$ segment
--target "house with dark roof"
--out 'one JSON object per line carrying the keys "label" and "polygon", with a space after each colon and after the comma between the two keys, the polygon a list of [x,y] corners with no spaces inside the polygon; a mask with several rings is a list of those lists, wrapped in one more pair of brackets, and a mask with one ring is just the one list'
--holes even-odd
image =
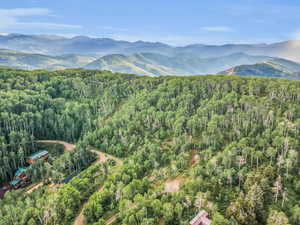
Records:
{"label": "house with dark roof", "polygon": [[211,220],[208,217],[209,215],[206,211],[202,210],[190,221],[189,225],[209,225],[211,224]]}
{"label": "house with dark roof", "polygon": [[41,150],[43,151],[39,151],[30,155],[25,158],[26,162],[30,164],[32,164],[37,160],[43,158],[43,159],[47,159],[49,156],[49,152],[45,150]]}

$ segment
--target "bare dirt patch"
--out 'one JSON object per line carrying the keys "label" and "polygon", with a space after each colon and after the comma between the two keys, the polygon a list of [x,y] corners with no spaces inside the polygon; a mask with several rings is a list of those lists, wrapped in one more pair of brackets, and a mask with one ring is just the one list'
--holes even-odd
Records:
{"label": "bare dirt patch", "polygon": [[190,165],[194,165],[194,164],[198,163],[200,155],[199,157],[199,155],[197,151],[198,150],[192,150],[191,153],[191,158]]}
{"label": "bare dirt patch", "polygon": [[81,213],[77,216],[75,221],[73,225],[82,225],[86,224],[86,220],[84,214],[83,213],[83,209],[82,212],[79,212]]}
{"label": "bare dirt patch", "polygon": [[176,192],[180,190],[180,185],[184,182],[184,178],[179,176],[179,177],[176,178],[171,180],[166,181],[165,186],[165,192],[168,193],[172,193]]}

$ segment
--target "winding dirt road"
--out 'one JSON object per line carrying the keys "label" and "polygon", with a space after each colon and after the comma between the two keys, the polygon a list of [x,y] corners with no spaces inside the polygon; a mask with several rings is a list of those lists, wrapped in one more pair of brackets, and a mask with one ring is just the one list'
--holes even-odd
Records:
{"label": "winding dirt road", "polygon": [[[102,162],[106,162],[109,159],[111,159],[115,161],[119,164],[123,162],[119,159],[113,156],[99,151],[93,148],[91,148],[91,151],[97,154],[98,158],[96,162],[98,163]],[[70,151],[74,150],[76,146],[75,145],[64,141],[56,140],[40,140],[36,142],[45,143],[58,143],[64,145],[65,150]]]}
{"label": "winding dirt road", "polygon": [[[99,151],[94,148],[91,148],[91,151],[97,154],[98,158],[96,162],[93,163],[101,163],[105,162],[109,159],[110,159],[114,160],[117,164],[121,165],[123,163],[120,159],[113,156]],[[57,140],[39,140],[36,142],[43,143],[56,143],[64,145],[64,149],[67,151],[71,151],[75,149],[76,146],[74,144],[63,141]],[[76,218],[73,224],[74,225],[85,225],[86,223],[85,217],[83,213],[84,211],[85,206],[84,204],[80,212]],[[42,183],[40,183],[34,185],[27,190],[26,193],[30,193],[42,186]],[[98,191],[102,191],[102,187],[100,187]]]}

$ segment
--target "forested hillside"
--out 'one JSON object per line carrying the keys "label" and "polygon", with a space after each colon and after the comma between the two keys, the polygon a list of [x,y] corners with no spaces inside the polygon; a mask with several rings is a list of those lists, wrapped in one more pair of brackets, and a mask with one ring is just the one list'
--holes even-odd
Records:
{"label": "forested hillside", "polygon": [[228,75],[233,75],[248,76],[250,75],[255,76],[259,76],[274,77],[290,79],[299,79],[299,76],[300,64],[298,63],[282,59],[277,58],[273,58],[266,61],[265,61],[250,65],[240,65],[219,73],[219,74]]}
{"label": "forested hillside", "polygon": [[[300,225],[300,175],[299,171],[300,91],[300,82],[268,78],[224,76],[166,77],[151,78],[93,70],[35,71],[26,71],[2,68],[0,72],[0,165],[0,180],[5,183],[12,177],[16,168],[23,165],[24,156],[36,150],[36,139],[55,139],[78,143],[74,154],[59,157],[53,164],[54,169],[71,168],[66,174],[79,169],[84,169],[67,184],[46,185],[30,193],[20,190],[7,192],[0,202],[0,225],[71,225],[82,209],[87,224],[152,225],[186,225],[201,210],[207,210],[214,225]],[[92,164],[94,157],[89,150],[91,146],[121,159],[122,163],[110,163]]]}

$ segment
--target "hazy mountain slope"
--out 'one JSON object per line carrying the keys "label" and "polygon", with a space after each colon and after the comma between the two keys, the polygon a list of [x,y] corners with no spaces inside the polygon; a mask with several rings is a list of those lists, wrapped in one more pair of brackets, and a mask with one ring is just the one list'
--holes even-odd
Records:
{"label": "hazy mountain slope", "polygon": [[8,35],[0,35],[0,48],[4,48],[28,52],[31,53],[35,53],[51,55],[76,54],[95,55],[99,55],[103,56],[109,54],[129,54],[141,52],[150,52],[159,53],[163,52],[167,54],[167,52],[172,52],[173,48],[165,44],[159,43],[154,43],[138,41],[136,42],[120,41],[107,38],[92,38],[84,36],[77,36],[73,38],[68,38],[56,36],[42,35],[33,35],[13,34]]}
{"label": "hazy mountain slope", "polygon": [[129,56],[119,55],[115,54],[117,55],[109,55],[102,57],[87,65],[86,68],[92,69],[96,69],[109,70],[115,72],[119,72],[135,74],[146,75],[170,75],[175,73],[173,72],[180,73],[180,71],[176,71],[176,69],[174,69],[164,66],[155,64],[150,61],[150,59],[148,62],[147,58],[141,59],[142,55],[141,54],[137,55]]}
{"label": "hazy mountain slope", "polygon": [[157,42],[154,43],[141,41],[133,42],[109,39],[110,38],[92,38],[84,36],[80,36],[68,38],[50,35],[33,35],[12,34],[8,35],[0,35],[0,48],[4,48],[34,53],[53,55],[73,54],[94,55],[102,56],[112,54],[133,55],[131,54],[146,52],[160,54],[174,57],[178,55],[195,56],[201,58],[209,58],[225,56],[241,52],[250,55],[261,55],[284,58],[300,62],[300,58],[299,54],[300,50],[300,41],[287,41],[271,44],[238,44],[216,45],[209,45],[195,44],[182,47],[175,47],[165,44]]}
{"label": "hazy mountain slope", "polygon": [[289,60],[298,61],[300,62],[300,57],[299,53],[300,49],[300,41],[296,40],[291,41],[285,41],[272,44],[228,44],[219,46],[209,45],[199,45],[199,44],[184,46],[186,47],[177,48],[177,52],[191,55],[195,55],[199,57],[205,58],[212,57],[218,57],[236,53],[241,52],[251,55],[263,55],[267,56],[284,58]]}
{"label": "hazy mountain slope", "polygon": [[269,59],[267,63],[278,69],[279,69],[288,73],[294,73],[300,71],[300,63],[297,63],[293,61],[278,58],[274,58],[270,60]]}
{"label": "hazy mountain slope", "polygon": [[216,58],[202,59],[194,56],[180,55],[172,57],[151,53],[141,53],[129,56],[121,55],[110,55],[102,57],[86,66],[85,68],[110,70],[114,72],[133,73],[143,75],[180,75],[203,74],[213,74],[234,66],[244,64],[253,64],[270,58],[269,57],[261,56],[251,56],[241,53],[234,54],[222,57]]}
{"label": "hazy mountain slope", "polygon": [[276,77],[281,77],[293,79],[299,78],[300,64],[291,61],[275,58],[270,60],[254,64],[255,65],[240,65],[219,73],[219,74],[232,75],[240,75],[244,76],[249,75],[261,76]]}
{"label": "hazy mountain slope", "polygon": [[[93,56],[77,55],[71,54],[59,56],[52,56],[40,54],[25,53],[20,51],[0,49],[0,66],[4,66],[15,67],[25,69],[44,69],[53,70],[69,68],[76,68],[83,67],[91,69],[101,69],[116,72],[155,76],[164,75],[184,75],[207,74],[215,74],[222,70],[226,74],[255,75],[262,76],[292,76],[293,73],[300,71],[300,64],[288,60],[277,58],[273,58],[265,56],[252,56],[242,53],[237,53],[221,57],[207,58],[202,58],[195,56],[184,54],[177,55],[173,57],[155,53],[138,53],[131,55],[113,54],[97,58]],[[253,66],[251,65],[256,63],[260,64]],[[229,67],[233,69],[228,70]]]}
{"label": "hazy mountain slope", "polygon": [[0,49],[0,66],[7,66],[20,68],[27,69],[47,69],[51,70],[75,67],[82,67],[95,59],[94,57],[86,56],[65,55],[56,57],[39,54],[33,54],[16,51],[4,49]]}

